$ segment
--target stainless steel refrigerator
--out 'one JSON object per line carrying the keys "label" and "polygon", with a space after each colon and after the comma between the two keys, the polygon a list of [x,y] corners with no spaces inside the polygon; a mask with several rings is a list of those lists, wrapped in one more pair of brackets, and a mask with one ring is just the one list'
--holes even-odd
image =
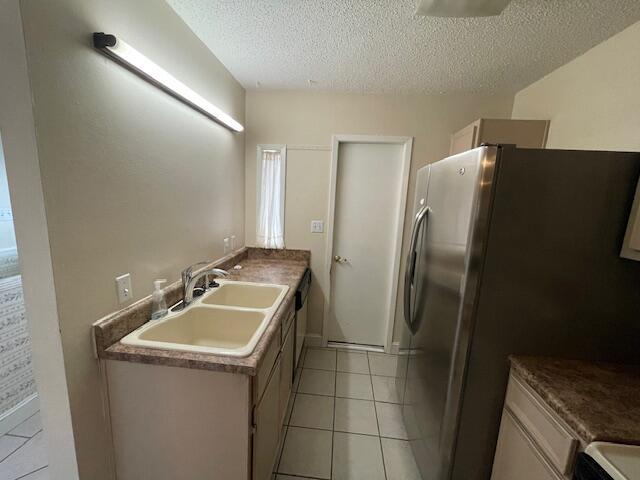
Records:
{"label": "stainless steel refrigerator", "polygon": [[640,363],[640,263],[618,257],[640,169],[640,153],[630,153],[520,149],[510,146],[485,146],[439,161],[418,171],[414,212],[415,216],[404,286],[405,328],[400,346],[409,361],[399,363],[397,384],[401,393],[403,415],[416,462],[424,480],[489,480],[508,375],[508,354],[542,355],[633,363]]}

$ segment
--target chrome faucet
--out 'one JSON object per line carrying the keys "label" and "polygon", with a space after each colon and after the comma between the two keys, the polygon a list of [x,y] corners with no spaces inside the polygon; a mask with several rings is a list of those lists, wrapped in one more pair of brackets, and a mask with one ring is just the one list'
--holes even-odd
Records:
{"label": "chrome faucet", "polygon": [[209,286],[209,276],[220,277],[225,277],[230,274],[226,271],[218,268],[214,268],[202,271],[194,275],[193,272],[194,268],[202,265],[206,265],[213,262],[199,262],[188,267],[182,271],[183,293],[183,308],[189,305],[193,300],[193,295],[194,289],[197,283],[201,278],[205,277],[204,291],[206,291]]}

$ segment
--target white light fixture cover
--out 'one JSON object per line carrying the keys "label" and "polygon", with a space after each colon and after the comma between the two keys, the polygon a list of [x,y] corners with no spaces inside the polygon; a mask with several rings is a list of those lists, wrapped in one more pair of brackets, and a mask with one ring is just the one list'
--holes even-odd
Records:
{"label": "white light fixture cover", "polygon": [[242,132],[245,128],[229,115],[199,95],[159,66],[147,58],[125,42],[112,35],[99,32],[93,34],[94,47],[134,71],[141,76],[181,101],[208,117],[237,132]]}
{"label": "white light fixture cover", "polygon": [[511,0],[420,0],[416,14],[419,15],[441,17],[478,17],[499,15],[504,10]]}

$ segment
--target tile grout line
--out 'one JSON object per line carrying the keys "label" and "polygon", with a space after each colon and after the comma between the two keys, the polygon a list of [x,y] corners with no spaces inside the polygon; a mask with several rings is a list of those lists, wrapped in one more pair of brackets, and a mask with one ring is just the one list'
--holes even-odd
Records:
{"label": "tile grout line", "polygon": [[[26,438],[25,441],[13,450],[7,454],[4,458],[0,459],[0,464],[2,463],[14,453],[24,446],[27,442]],[[18,438],[25,438],[23,437],[15,437]]]}
{"label": "tile grout line", "polygon": [[[327,395],[310,394],[302,392],[299,392],[297,388],[293,393],[295,394],[294,402],[292,406],[291,415],[288,422],[285,437],[277,464],[277,471],[273,472],[276,476],[280,475],[279,469],[284,451],[284,443],[289,433],[289,428],[298,428],[302,429],[326,431],[331,432],[332,442],[331,450],[330,467],[332,469],[333,439],[333,429],[331,430],[316,428],[291,425],[291,419],[293,415],[293,409],[295,408],[295,404],[298,398],[298,394],[315,396],[333,398],[334,411],[333,415],[335,416],[335,398]],[[331,480],[332,474],[332,470],[328,479],[317,477],[312,477],[296,474],[293,476],[305,479],[316,480]],[[304,358],[306,358],[306,350],[305,353],[300,370],[301,377],[304,369]],[[334,393],[335,391],[335,375],[334,377]],[[286,473],[282,473],[282,475],[291,475]],[[298,386],[299,388],[299,381]]]}
{"label": "tile grout line", "polygon": [[40,471],[48,468],[48,464],[44,466],[37,469],[27,473],[21,476],[16,478],[15,480],[19,480],[24,478],[27,476]]}
{"label": "tile grout line", "polygon": [[337,350],[335,353],[336,371],[334,374],[334,385],[333,408],[332,433],[331,434],[331,446],[330,467],[329,478],[332,479],[333,477],[333,457],[335,437],[335,423],[336,409],[337,387]]}
{"label": "tile grout line", "polygon": [[[325,432],[332,432],[349,434],[366,436],[373,437],[378,437],[386,439],[395,440],[406,442],[408,440],[404,438],[388,436],[377,435],[368,433],[357,432],[342,430],[334,430],[326,428],[315,427],[311,427],[298,425],[288,425],[288,427],[293,428],[309,430],[315,430]],[[278,473],[277,471],[273,473]]]}
{"label": "tile grout line", "polygon": [[[373,398],[349,397],[334,395],[330,395],[317,393],[313,393],[301,391],[296,392],[304,395],[308,395],[326,397],[333,397],[338,398],[360,400],[375,401],[379,403],[382,403],[394,405],[401,405],[397,402],[393,402],[385,400],[377,400]],[[351,373],[349,372],[334,372],[337,373]],[[364,376],[367,374],[356,374]],[[374,375],[367,375],[370,377],[376,376]],[[389,378],[398,378],[396,377],[386,377]]]}
{"label": "tile grout line", "polygon": [[[28,439],[32,438],[32,437],[21,435],[7,433],[3,435],[3,437],[5,436],[17,438]],[[43,430],[39,430],[34,436],[41,431]],[[1,436],[0,438],[2,438]]]}
{"label": "tile grout line", "polygon": [[322,371],[330,371],[344,373],[348,373],[356,375],[372,375],[369,373],[363,373],[346,371],[340,370],[335,369],[337,368],[331,369],[315,368],[303,366],[302,368],[307,370]]}
{"label": "tile grout line", "polygon": [[13,431],[17,429],[28,421],[32,418],[40,413],[40,410],[37,410],[37,411],[25,419],[16,426],[13,428],[8,432],[1,436],[0,437],[5,436],[17,437],[19,438],[30,439],[34,437],[44,429],[40,428],[37,432],[35,432],[33,436],[15,434],[11,433]]}
{"label": "tile grout line", "polygon": [[[299,426],[292,424],[293,415],[293,411],[298,400],[298,394],[305,395],[332,398],[332,404],[333,408],[332,415],[331,438],[330,479],[333,478],[333,465],[335,445],[335,437],[336,433],[342,433],[348,435],[360,435],[370,437],[377,437],[378,439],[382,462],[384,479],[387,480],[387,475],[386,466],[382,444],[382,438],[389,438],[395,440],[403,440],[400,438],[392,437],[383,437],[381,433],[376,403],[395,405],[399,405],[398,403],[390,401],[378,401],[375,397],[373,383],[373,376],[396,378],[392,375],[373,375],[370,361],[372,352],[367,352],[357,353],[365,356],[368,373],[345,371],[346,369],[339,369],[337,363],[337,354],[343,350],[335,349],[309,348],[305,350],[304,360],[301,363],[300,372],[301,378],[304,370],[333,372],[334,378],[334,390],[333,395],[300,391],[300,382],[298,382],[298,387],[295,391],[295,397],[288,423],[288,428],[285,436],[288,436],[290,428],[296,428],[320,431],[330,431],[324,428]],[[342,398],[349,400],[355,400],[372,402],[376,419],[377,435],[345,431],[341,430],[336,430],[336,400]],[[368,375],[372,394],[372,398],[358,398],[338,396],[337,389],[337,373],[356,375]],[[327,351],[332,350],[335,364],[335,368],[319,368],[307,367],[305,364],[309,350]],[[282,460],[284,450],[283,448],[278,461],[278,471]],[[310,477],[300,476],[300,478],[316,478]]]}
{"label": "tile grout line", "polygon": [[394,375],[384,375],[367,373],[355,372],[350,371],[333,369],[325,368],[316,368],[303,366],[301,369],[307,370],[320,371],[325,371],[342,373],[346,373],[356,375],[369,375],[378,377],[389,378],[400,378]]}
{"label": "tile grout line", "polygon": [[[279,474],[279,469],[283,454],[284,453],[285,443],[289,433],[289,429],[290,425],[287,425],[285,430],[285,434],[283,439],[282,440],[282,446],[274,469],[276,471],[272,473]],[[294,404],[292,407],[296,406],[295,405],[295,397],[294,400]]]}
{"label": "tile grout line", "polygon": [[[383,473],[385,480],[388,480],[386,469],[385,459],[382,444],[382,440],[381,433],[378,416],[376,403],[375,398],[375,393],[373,393],[373,381],[372,379],[373,375],[370,375],[370,379],[372,391],[374,399],[373,403],[374,405],[374,410],[376,418],[376,423],[379,435],[378,438],[380,449],[382,463],[383,469]],[[369,362],[370,358],[367,352],[367,358],[369,365],[370,373],[371,371],[371,367]]]}
{"label": "tile grout line", "polygon": [[[13,451],[2,460],[2,462],[4,462],[17,452],[24,447],[30,442],[35,439],[35,438],[37,434],[33,436],[35,437],[27,438],[26,441],[15,450]],[[21,437],[19,438],[23,438],[25,437]],[[47,466],[49,465],[44,465]],[[32,473],[34,472],[29,472]]]}
{"label": "tile grout line", "polygon": [[[332,480],[330,479],[326,479],[319,477],[313,477],[297,475],[293,475],[293,477],[298,478],[313,480]],[[277,476],[282,475],[292,476],[292,475],[286,474],[282,474],[276,473]]]}

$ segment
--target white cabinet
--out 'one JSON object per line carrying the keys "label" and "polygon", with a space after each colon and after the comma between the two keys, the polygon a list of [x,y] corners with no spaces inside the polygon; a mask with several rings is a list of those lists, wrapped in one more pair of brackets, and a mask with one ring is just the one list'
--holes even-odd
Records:
{"label": "white cabinet", "polygon": [[549,125],[549,121],[543,120],[484,119],[483,119],[479,119],[451,136],[450,155],[454,155],[477,147],[484,143],[497,144],[513,144],[522,148],[544,148],[546,144]]}
{"label": "white cabinet", "polygon": [[508,480],[512,479],[527,480],[567,480],[571,478],[579,443],[577,437],[564,423],[522,380],[512,374],[508,384],[491,480]]}
{"label": "white cabinet", "polygon": [[255,376],[241,374],[109,360],[105,362],[108,385],[109,405],[115,450],[117,478],[121,480],[174,480],[178,478],[228,480],[271,480],[274,465],[282,438],[282,423],[292,389],[295,331],[293,327],[294,305],[290,304],[281,326],[277,327],[257,369]]}
{"label": "white cabinet", "polygon": [[280,420],[281,425],[284,423],[287,406],[291,396],[293,381],[294,344],[295,336],[295,326],[291,324],[285,337],[282,348],[281,353],[280,386],[280,391],[279,410],[278,417]]}
{"label": "white cabinet", "polygon": [[294,318],[295,313],[292,305],[281,326],[281,333],[275,334],[272,344],[268,347],[263,364],[260,368],[254,382],[255,395],[259,400],[254,410],[253,459],[252,480],[270,480],[276,459],[279,445],[283,440],[282,435],[284,418],[292,390],[293,382],[294,341],[295,337]]}
{"label": "white cabinet", "polygon": [[294,368],[298,368],[299,363],[300,359],[306,336],[307,328],[307,321],[308,299],[303,304],[301,308],[296,312],[295,327],[296,338],[295,345],[295,357]]}
{"label": "white cabinet", "polygon": [[282,365],[279,357],[273,369],[259,404],[255,407],[254,414],[253,459],[253,480],[268,480],[272,477],[273,468],[280,438],[281,427],[280,414],[280,382]]}
{"label": "white cabinet", "polygon": [[231,373],[146,364],[108,359],[105,363],[108,382],[108,401],[115,454],[116,474],[118,480],[174,480],[178,478],[191,479],[241,480],[250,479],[251,455],[251,380],[249,376]]}
{"label": "white cabinet", "polygon": [[502,417],[498,443],[493,468],[491,480],[563,480],[546,461],[522,428],[517,422],[509,411],[505,410]]}

